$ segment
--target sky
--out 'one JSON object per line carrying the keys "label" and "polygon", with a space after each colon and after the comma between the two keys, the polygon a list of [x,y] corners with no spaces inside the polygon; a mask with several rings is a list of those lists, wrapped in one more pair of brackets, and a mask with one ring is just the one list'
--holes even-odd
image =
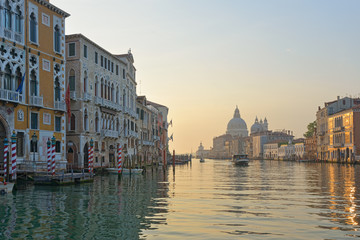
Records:
{"label": "sky", "polygon": [[269,130],[286,129],[294,132],[295,137],[302,137],[308,124],[316,119],[317,106],[324,106],[324,102],[335,100],[339,96],[360,96],[360,33],[359,29],[360,15],[360,1],[354,0],[339,1],[323,0],[192,0],[49,0],[53,4],[72,15],[66,19],[66,34],[81,33],[107,50],[115,54],[127,53],[130,48],[133,54],[137,71],[137,95],[146,95],[148,100],[162,104],[169,108],[169,120],[172,119],[173,126],[169,128],[169,135],[173,134],[174,141],[169,144],[169,148],[177,153],[195,152],[201,141],[206,149],[210,149],[214,137],[224,134],[237,105],[242,118],[246,121],[249,132],[256,117],[268,120]]}

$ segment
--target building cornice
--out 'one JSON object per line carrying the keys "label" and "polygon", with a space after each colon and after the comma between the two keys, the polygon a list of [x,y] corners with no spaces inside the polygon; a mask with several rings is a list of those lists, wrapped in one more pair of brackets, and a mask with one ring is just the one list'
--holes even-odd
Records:
{"label": "building cornice", "polygon": [[65,18],[70,16],[70,14],[53,5],[49,2],[44,0],[33,0],[36,2],[40,4],[57,13],[64,17],[65,17]]}

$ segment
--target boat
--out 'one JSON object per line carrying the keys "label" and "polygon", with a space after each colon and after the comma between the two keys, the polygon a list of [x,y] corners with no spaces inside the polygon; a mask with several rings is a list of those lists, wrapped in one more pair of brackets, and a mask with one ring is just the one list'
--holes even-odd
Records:
{"label": "boat", "polygon": [[0,194],[11,193],[13,190],[15,183],[9,182],[8,181],[5,185],[3,182],[0,182]]}
{"label": "boat", "polygon": [[233,156],[233,160],[234,164],[239,165],[248,165],[249,162],[248,155],[244,154],[237,154]]}
{"label": "boat", "polygon": [[205,161],[201,156],[200,162],[205,162]]}

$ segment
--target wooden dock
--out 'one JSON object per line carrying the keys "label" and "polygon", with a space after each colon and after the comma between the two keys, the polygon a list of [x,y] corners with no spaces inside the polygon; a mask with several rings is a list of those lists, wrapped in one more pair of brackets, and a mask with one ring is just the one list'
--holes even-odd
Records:
{"label": "wooden dock", "polygon": [[33,177],[35,186],[36,185],[53,185],[57,186],[64,185],[77,184],[87,182],[92,182],[93,180],[93,174],[87,173],[58,173],[54,176],[46,173],[40,174],[42,173],[36,173]]}

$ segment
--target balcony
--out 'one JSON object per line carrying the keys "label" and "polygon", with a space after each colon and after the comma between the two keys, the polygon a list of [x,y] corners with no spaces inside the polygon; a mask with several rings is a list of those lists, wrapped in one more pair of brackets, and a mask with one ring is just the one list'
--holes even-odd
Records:
{"label": "balcony", "polygon": [[86,101],[91,101],[92,99],[92,97],[90,93],[84,92],[83,95],[83,100]]}
{"label": "balcony", "polygon": [[22,38],[23,39],[21,34],[17,33],[14,33],[14,40],[18,42],[22,42],[21,43],[23,42]]}
{"label": "balcony", "polygon": [[70,99],[75,100],[77,99],[76,95],[76,91],[70,91]]}
{"label": "balcony", "polygon": [[138,138],[138,133],[134,132],[136,131],[131,131],[130,129],[129,134],[130,137]]}
{"label": "balcony", "polygon": [[30,105],[41,107],[43,106],[43,97],[37,96],[30,96]]}
{"label": "balcony", "polygon": [[118,138],[119,134],[119,132],[118,131],[103,129],[101,131],[101,135],[105,137],[114,138]]}
{"label": "balcony", "polygon": [[341,127],[336,127],[334,128],[334,132],[339,132],[344,131],[344,127],[340,126]]}
{"label": "balcony", "polygon": [[103,99],[103,106],[108,108],[111,109],[116,110],[117,108],[116,103],[113,102],[109,100],[105,99]]}
{"label": "balcony", "polygon": [[344,147],[344,144],[342,143],[334,143],[333,146],[336,147]]}
{"label": "balcony", "polygon": [[100,106],[103,105],[103,99],[97,96],[95,96],[94,101],[95,99],[95,104],[100,105]]}
{"label": "balcony", "polygon": [[66,103],[62,101],[55,101],[54,107],[56,110],[65,111],[66,111]]}
{"label": "balcony", "polygon": [[158,136],[153,136],[154,141],[160,141],[160,137]]}
{"label": "balcony", "polygon": [[4,89],[0,89],[0,100],[2,100],[12,102],[19,102],[19,93],[15,91],[12,91]]}
{"label": "balcony", "polygon": [[142,145],[147,146],[152,146],[155,144],[153,142],[149,141],[142,141]]}
{"label": "balcony", "polygon": [[12,31],[8,29],[5,28],[4,31],[4,36],[9,39],[12,39]]}

